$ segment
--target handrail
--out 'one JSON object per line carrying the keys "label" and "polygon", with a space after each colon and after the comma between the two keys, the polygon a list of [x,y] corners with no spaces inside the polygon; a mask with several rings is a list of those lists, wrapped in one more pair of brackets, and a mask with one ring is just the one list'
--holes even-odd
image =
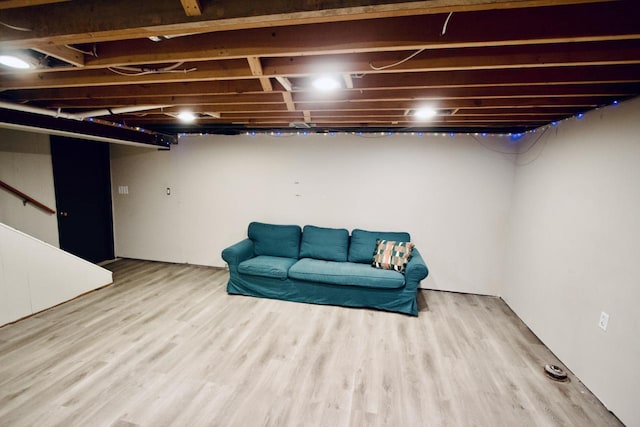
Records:
{"label": "handrail", "polygon": [[57,212],[31,197],[13,187],[6,183],[0,180],[0,187],[4,188],[10,192],[18,196],[23,199],[23,203],[25,207],[28,202],[50,214],[54,214]]}

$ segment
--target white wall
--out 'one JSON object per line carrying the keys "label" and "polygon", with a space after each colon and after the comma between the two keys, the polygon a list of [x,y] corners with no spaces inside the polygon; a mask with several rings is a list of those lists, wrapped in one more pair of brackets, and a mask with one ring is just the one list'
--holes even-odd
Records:
{"label": "white wall", "polygon": [[[225,247],[246,237],[247,224],[252,221],[380,230],[408,230],[427,262],[432,274],[422,283],[423,287],[496,295],[500,290],[514,170],[513,156],[497,153],[491,149],[503,149],[504,137],[498,141],[482,138],[487,148],[470,136],[415,136],[363,137],[339,134],[334,136],[217,136],[185,137],[167,153],[114,145],[112,152],[112,175],[117,256],[220,266],[225,265],[220,255]],[[129,195],[118,194],[118,186],[128,186]],[[166,187],[171,187],[171,196],[166,195]]]}
{"label": "white wall", "polygon": [[5,225],[0,223],[0,326],[74,298],[81,294],[108,284],[112,283],[112,273],[106,270]]}
{"label": "white wall", "polygon": [[[621,104],[588,113],[582,120],[571,119],[551,128],[531,151],[519,157],[515,185],[509,253],[502,296],[505,300],[543,342],[628,426],[640,426],[638,395],[640,391],[640,308],[640,164],[640,97]],[[610,314],[609,329],[605,332],[597,327],[601,310]]]}
{"label": "white wall", "polygon": [[[4,129],[0,129],[0,179],[10,185],[55,210],[56,209],[50,146],[48,135]],[[59,248],[57,219],[55,214],[51,215],[30,204],[24,205],[21,199],[4,189],[0,189],[0,221]]]}

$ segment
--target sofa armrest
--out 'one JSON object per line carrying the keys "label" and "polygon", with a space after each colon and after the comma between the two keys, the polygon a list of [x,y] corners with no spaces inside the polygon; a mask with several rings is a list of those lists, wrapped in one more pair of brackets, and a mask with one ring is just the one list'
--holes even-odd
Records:
{"label": "sofa armrest", "polygon": [[406,267],[405,272],[405,280],[407,288],[413,288],[417,289],[420,281],[427,277],[429,272],[425,262],[418,250],[414,248],[409,262]]}
{"label": "sofa armrest", "polygon": [[241,262],[251,258],[254,256],[254,242],[249,239],[245,239],[233,245],[226,248],[222,251],[222,257],[224,261],[228,264],[230,268],[237,266]]}

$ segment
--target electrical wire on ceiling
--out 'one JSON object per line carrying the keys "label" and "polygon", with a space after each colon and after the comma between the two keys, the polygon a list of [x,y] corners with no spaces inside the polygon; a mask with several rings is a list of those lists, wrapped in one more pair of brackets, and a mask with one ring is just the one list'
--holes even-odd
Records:
{"label": "electrical wire on ceiling", "polygon": [[[384,66],[378,67],[374,66],[370,61],[369,64],[370,68],[376,71],[380,71],[395,67],[404,63],[413,58],[421,53],[426,50],[426,48],[422,48],[405,58],[392,64]],[[448,24],[454,12],[450,12],[444,22],[441,32],[441,36],[445,35],[447,30]]]}
{"label": "electrical wire on ceiling", "polygon": [[444,36],[447,30],[447,28],[449,21],[453,14],[453,12],[450,12],[447,17],[443,25],[442,31],[441,32],[441,36]]}
{"label": "electrical wire on ceiling", "polygon": [[12,29],[18,31],[28,32],[32,31],[31,29],[22,27],[14,26],[1,21],[0,20],[0,25],[1,25],[10,29]]}
{"label": "electrical wire on ceiling", "polygon": [[370,68],[376,71],[380,71],[395,67],[413,58],[419,54],[426,50],[426,48],[422,48],[405,58],[392,64],[391,64],[384,66],[378,67],[374,66],[370,61],[369,64]]}
{"label": "electrical wire on ceiling", "polygon": [[126,76],[140,76],[153,74],[174,73],[186,73],[198,70],[197,68],[183,69],[178,70],[177,68],[183,65],[185,62],[179,62],[167,67],[159,68],[151,69],[153,68],[132,67],[126,66],[108,67],[107,69],[112,72],[119,75]]}

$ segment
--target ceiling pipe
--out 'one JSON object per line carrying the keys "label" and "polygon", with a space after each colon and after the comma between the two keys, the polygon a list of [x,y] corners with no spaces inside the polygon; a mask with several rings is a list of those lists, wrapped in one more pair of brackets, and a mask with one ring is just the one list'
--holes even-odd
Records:
{"label": "ceiling pipe", "polygon": [[90,111],[75,113],[75,116],[79,117],[82,119],[110,115],[136,112],[171,107],[170,105],[149,105],[145,106],[135,106],[125,107],[109,108],[101,109]]}
{"label": "ceiling pipe", "polygon": [[155,132],[144,132],[139,129],[123,128],[114,124],[101,124],[92,120],[90,116],[97,115],[113,114],[126,111],[130,112],[161,108],[165,106],[145,106],[129,107],[92,111],[79,114],[67,113],[59,110],[54,110],[22,104],[13,103],[0,100],[0,110],[6,110],[0,118],[0,128],[6,128],[30,131],[55,135],[60,135],[105,142],[157,148],[164,149],[169,149],[171,143],[176,143],[176,137]]}
{"label": "ceiling pipe", "polygon": [[108,109],[102,109],[78,113],[67,113],[60,110],[62,109],[52,110],[23,104],[9,103],[11,102],[0,101],[0,108],[48,116],[56,118],[64,118],[66,119],[82,121],[88,118],[117,114],[135,112],[170,107],[167,105],[155,105],[123,107]]}
{"label": "ceiling pipe", "polygon": [[81,117],[70,113],[61,112],[63,111],[59,110],[53,110],[21,104],[12,103],[3,101],[0,101],[0,108],[11,110],[48,116],[56,118],[62,118],[81,121],[85,119]]}

